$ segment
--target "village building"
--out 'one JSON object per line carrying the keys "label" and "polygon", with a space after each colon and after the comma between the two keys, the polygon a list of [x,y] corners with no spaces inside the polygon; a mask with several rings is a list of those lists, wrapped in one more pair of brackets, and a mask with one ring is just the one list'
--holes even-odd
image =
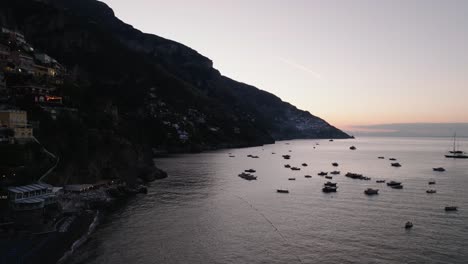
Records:
{"label": "village building", "polygon": [[27,111],[11,110],[4,110],[0,112],[0,126],[3,127],[10,128],[14,131],[14,135],[15,139],[22,140],[27,140],[33,138],[33,130],[32,126],[28,124],[27,119]]}
{"label": "village building", "polygon": [[34,67],[35,63],[34,62],[34,58],[27,54],[21,51],[12,51],[10,55],[10,59],[13,64],[15,65],[19,72],[32,73],[34,72]]}
{"label": "village building", "polygon": [[10,88],[13,92],[14,94],[21,95],[48,95],[54,92],[56,89],[55,87],[47,86],[27,85],[16,85],[18,86],[13,86]]}
{"label": "village building", "polygon": [[7,188],[9,207],[16,224],[23,225],[32,225],[41,223],[46,210],[51,207],[55,207],[57,204],[57,199],[56,195],[53,191],[53,186],[42,183],[28,185],[15,187],[9,187]]}
{"label": "village building", "polygon": [[2,28],[2,34],[6,35],[8,41],[18,44],[22,44],[26,42],[23,34],[19,32],[5,28]]}
{"label": "village building", "polygon": [[8,61],[9,63],[10,55],[11,51],[9,46],[4,45],[0,43],[0,65],[2,68],[7,65]]}

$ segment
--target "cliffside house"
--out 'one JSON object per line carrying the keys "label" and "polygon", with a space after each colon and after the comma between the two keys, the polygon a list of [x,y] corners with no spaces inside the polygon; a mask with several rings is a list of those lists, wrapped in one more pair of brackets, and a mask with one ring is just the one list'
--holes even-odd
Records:
{"label": "cliffside house", "polygon": [[25,38],[23,34],[17,31],[12,30],[7,28],[4,28],[2,27],[1,31],[3,35],[5,35],[8,41],[19,45],[25,43]]}
{"label": "cliffside house", "polygon": [[2,68],[6,66],[9,61],[11,51],[9,46],[4,45],[0,43],[0,65]]}
{"label": "cliffside house", "polygon": [[0,72],[0,92],[5,91],[6,89],[6,85],[5,78],[3,72]]}
{"label": "cliffside house", "polygon": [[7,188],[9,207],[16,224],[21,225],[36,225],[42,222],[45,212],[48,207],[57,206],[57,199],[56,195],[53,191],[53,186],[42,183],[34,184]]}
{"label": "cliffside house", "polygon": [[14,94],[19,95],[48,95],[54,92],[57,89],[54,87],[48,86],[28,85],[20,85],[16,86],[13,86],[10,88],[13,92]]}
{"label": "cliffside house", "polygon": [[3,127],[10,128],[14,131],[14,135],[15,139],[22,140],[28,140],[33,138],[33,130],[32,126],[28,124],[27,119],[27,111],[11,110],[2,110],[0,113],[0,126]]}
{"label": "cliffside house", "polygon": [[19,72],[24,73],[22,72],[29,73],[34,73],[34,65],[35,67],[34,59],[33,57],[21,51],[12,51],[10,55],[10,58],[11,62],[15,65]]}

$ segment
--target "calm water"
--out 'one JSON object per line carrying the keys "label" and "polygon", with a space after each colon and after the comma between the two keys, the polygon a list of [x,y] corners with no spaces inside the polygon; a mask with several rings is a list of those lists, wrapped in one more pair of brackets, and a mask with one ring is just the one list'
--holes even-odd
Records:
{"label": "calm water", "polygon": [[[170,177],[152,184],[146,196],[140,196],[106,219],[87,243],[78,250],[72,263],[468,263],[468,160],[450,160],[442,156],[450,147],[450,139],[380,138],[363,138],[354,140],[338,140],[334,142],[310,140],[289,141],[260,147],[178,156],[156,160],[158,166],[168,171]],[[343,174],[349,171],[372,177],[371,181],[354,180],[343,176],[334,176],[333,181],[338,182],[338,192],[334,194],[322,193],[321,188],[326,179],[317,176],[317,172],[335,170],[331,163],[336,161],[340,164],[338,168]],[[249,168],[257,169],[258,180],[250,182],[237,177],[238,173]],[[396,180],[403,181],[404,189],[396,190],[375,182],[376,179]],[[369,197],[362,193],[366,187],[380,188],[380,195]],[[389,159],[381,160],[377,156],[394,157],[402,164],[401,168],[391,167]],[[299,167],[304,161],[310,165],[297,172],[282,167],[287,163]],[[445,205],[459,205],[459,212],[444,212]],[[448,171],[441,173],[432,172],[432,167],[443,166]],[[412,221],[415,226],[410,230],[404,230],[405,221]],[[277,188],[289,188],[290,194],[275,193]],[[288,162],[282,158],[281,154],[291,154],[291,158]],[[436,194],[426,194],[428,188],[438,189]],[[259,155],[259,159],[246,158],[248,154]],[[436,180],[436,185],[427,185],[430,179]],[[351,145],[356,145],[357,151],[348,150]],[[468,141],[461,144],[468,151]],[[288,177],[296,177],[297,181],[288,181]],[[229,151],[237,157],[228,158]],[[313,175],[310,179],[304,178],[305,174]],[[314,148],[316,142],[321,143]]]}

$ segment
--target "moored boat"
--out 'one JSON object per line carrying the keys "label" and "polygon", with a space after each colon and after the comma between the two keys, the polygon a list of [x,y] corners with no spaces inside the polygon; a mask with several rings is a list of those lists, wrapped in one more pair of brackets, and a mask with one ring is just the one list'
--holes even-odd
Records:
{"label": "moored boat", "polygon": [[285,164],[284,167],[287,168],[291,168],[291,165],[287,164]]}
{"label": "moored boat", "polygon": [[433,171],[443,172],[446,170],[442,167],[436,167],[438,168],[433,168]]}
{"label": "moored boat", "polygon": [[250,173],[254,173],[257,171],[253,169],[248,169],[244,171]]}
{"label": "moored boat", "polygon": [[401,167],[401,164],[397,162],[395,163],[391,163],[391,166],[396,167]]}
{"label": "moored boat", "polygon": [[432,194],[436,193],[436,190],[434,189],[430,189],[425,191],[427,192],[425,193]]}
{"label": "moored boat", "polygon": [[302,163],[302,167],[303,166],[305,167],[309,165],[306,163]]}
{"label": "moored boat", "polygon": [[453,149],[454,150],[449,151],[445,156],[446,158],[463,159],[468,159],[468,154],[458,149],[457,150],[456,134],[454,134]]}
{"label": "moored boat", "polygon": [[306,175],[303,177],[308,178],[312,178],[312,176],[310,175]]}
{"label": "moored boat", "polygon": [[295,170],[296,171],[300,170],[300,168],[296,167],[291,167],[291,170]]}
{"label": "moored boat", "polygon": [[354,146],[352,146],[348,149],[352,150],[356,150],[356,147]]}
{"label": "moored boat", "polygon": [[408,229],[413,227],[413,223],[409,221],[407,223],[406,221],[405,228]]}
{"label": "moored boat", "polygon": [[291,181],[296,180],[296,178],[289,178],[287,179]]}
{"label": "moored boat", "polygon": [[445,209],[445,211],[457,211],[458,209],[458,207],[456,206],[446,206]]}
{"label": "moored boat", "polygon": [[377,195],[379,190],[377,189],[367,188],[364,192],[365,194],[370,195]]}
{"label": "moored boat", "polygon": [[431,180],[427,183],[430,185],[432,185],[436,184],[436,181],[435,180]]}
{"label": "moored boat", "polygon": [[251,174],[243,172],[242,173],[238,175],[240,177],[246,180],[250,180],[249,181],[253,180],[257,180],[257,176],[255,176]]}
{"label": "moored boat", "polygon": [[328,172],[323,172],[323,171],[317,174],[320,176],[324,176],[328,175]]}
{"label": "moored boat", "polygon": [[341,174],[340,173],[340,171],[333,171],[331,172],[330,173],[330,174],[335,175]]}
{"label": "moored boat", "polygon": [[289,190],[285,189],[277,189],[277,192],[280,193],[289,193]]}
{"label": "moored boat", "polygon": [[385,180],[376,180],[377,183],[384,183],[387,181]]}
{"label": "moored boat", "polygon": [[324,186],[322,189],[322,191],[327,193],[332,192],[337,192],[337,187],[328,186]]}
{"label": "moored boat", "polygon": [[333,161],[332,166],[336,167],[340,165],[336,162],[334,162]]}
{"label": "moored boat", "polygon": [[330,176],[328,176],[328,175],[324,177],[327,179],[332,179],[334,177]]}

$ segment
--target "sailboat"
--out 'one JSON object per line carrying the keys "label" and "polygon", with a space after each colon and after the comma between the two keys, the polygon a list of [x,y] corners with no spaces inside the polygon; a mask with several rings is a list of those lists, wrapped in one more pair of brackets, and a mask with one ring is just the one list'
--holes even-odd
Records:
{"label": "sailboat", "polygon": [[456,132],[454,135],[453,148],[454,149],[450,151],[444,156],[447,158],[453,158],[464,159],[468,159],[468,155],[464,152],[458,149],[457,150],[456,136]]}

